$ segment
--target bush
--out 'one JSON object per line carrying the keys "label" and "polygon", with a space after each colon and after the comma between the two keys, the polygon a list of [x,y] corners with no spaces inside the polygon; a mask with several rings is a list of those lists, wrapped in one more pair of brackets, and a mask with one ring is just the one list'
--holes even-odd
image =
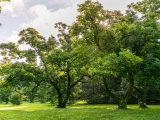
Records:
{"label": "bush", "polygon": [[13,93],[10,98],[10,102],[14,105],[20,105],[22,101],[21,95],[17,93]]}

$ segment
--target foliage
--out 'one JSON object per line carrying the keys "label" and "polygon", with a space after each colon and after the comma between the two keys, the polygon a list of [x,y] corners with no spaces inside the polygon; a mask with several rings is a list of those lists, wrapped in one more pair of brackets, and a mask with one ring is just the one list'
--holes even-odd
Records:
{"label": "foliage", "polygon": [[22,101],[20,100],[22,99],[20,94],[16,93],[12,93],[12,95],[10,97],[10,102],[14,105],[20,105]]}
{"label": "foliage", "polygon": [[[67,104],[72,102],[78,98],[81,98],[80,93],[87,93],[83,96],[93,94],[88,87],[92,89],[92,85],[96,87],[99,85],[100,90],[95,89],[95,95],[92,99],[96,102],[100,99],[107,97],[107,101],[112,101],[117,104],[119,109],[126,109],[128,101],[132,98],[136,99],[140,107],[146,107],[146,102],[149,91],[155,86],[155,91],[159,91],[159,86],[160,54],[159,56],[160,48],[159,40],[160,36],[160,26],[159,22],[160,10],[160,2],[157,0],[143,0],[139,2],[129,4],[127,9],[124,13],[114,10],[113,11],[105,10],[99,2],[95,2],[91,0],[87,0],[83,3],[78,5],[78,11],[79,13],[75,22],[70,26],[67,25],[61,22],[56,23],[55,27],[58,31],[57,37],[51,36],[48,38],[44,38],[35,28],[27,28],[19,32],[19,39],[18,43],[4,43],[0,44],[0,51],[2,58],[0,69],[1,78],[4,82],[3,87],[8,86],[12,88],[9,92],[8,88],[3,88],[2,91],[7,91],[6,98],[12,93],[16,92],[26,97],[31,102],[37,99],[42,102],[46,102],[50,101],[53,103],[57,101],[57,107],[61,108],[65,108]],[[28,49],[24,50],[20,49],[20,45],[27,45]],[[106,92],[99,94],[102,91]],[[1,94],[3,99],[4,94]]]}

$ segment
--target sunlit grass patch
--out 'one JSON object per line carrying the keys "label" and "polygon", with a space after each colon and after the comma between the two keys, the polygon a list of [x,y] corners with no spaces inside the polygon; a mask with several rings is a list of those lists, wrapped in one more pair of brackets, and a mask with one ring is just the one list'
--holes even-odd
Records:
{"label": "sunlit grass patch", "polygon": [[58,109],[54,106],[48,103],[43,104],[39,103],[24,103],[19,106],[13,106],[12,104],[4,105],[5,104],[0,105],[0,120],[159,120],[160,116],[160,105],[150,105],[149,108],[145,109],[140,109],[139,110],[138,105],[130,105],[128,106],[129,110],[116,110],[117,106],[115,105],[97,104],[93,105],[87,104],[76,104],[69,106],[65,109]]}

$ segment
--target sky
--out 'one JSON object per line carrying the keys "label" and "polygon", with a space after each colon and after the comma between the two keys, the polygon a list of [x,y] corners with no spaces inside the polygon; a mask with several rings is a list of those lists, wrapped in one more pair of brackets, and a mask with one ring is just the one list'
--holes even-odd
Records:
{"label": "sky", "polygon": [[[2,8],[2,12],[0,15],[0,23],[2,23],[2,25],[0,28],[0,43],[5,42],[17,42],[19,38],[18,33],[22,30],[28,27],[33,27],[37,29],[41,34],[42,35],[47,38],[51,35],[55,36],[57,32],[55,28],[54,29],[54,24],[58,22],[63,22],[69,25],[71,25],[76,19],[77,14],[78,16],[77,8],[77,4],[81,4],[86,0],[11,0],[11,2],[7,3],[1,3]],[[104,9],[113,10],[118,10],[125,11],[127,5],[133,2],[136,2],[140,0],[96,0],[99,1],[104,7]]]}

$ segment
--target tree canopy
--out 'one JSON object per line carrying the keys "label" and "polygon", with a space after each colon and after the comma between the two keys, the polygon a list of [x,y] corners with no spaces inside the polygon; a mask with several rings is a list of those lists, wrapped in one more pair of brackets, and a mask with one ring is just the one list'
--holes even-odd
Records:
{"label": "tree canopy", "polygon": [[[2,58],[1,65],[1,71],[0,73],[4,82],[1,86],[9,86],[13,88],[10,92],[17,92],[9,96],[19,99],[22,97],[17,97],[17,93],[23,96],[28,96],[28,97],[32,103],[36,97],[43,102],[46,100],[53,102],[53,97],[57,103],[57,108],[65,108],[67,104],[71,101],[71,98],[84,99],[82,93],[89,93],[92,84],[101,84],[97,88],[101,87],[106,91],[102,94],[107,97],[108,101],[111,100],[118,105],[118,109],[126,109],[128,103],[134,97],[141,108],[147,107],[146,104],[148,93],[154,86],[156,91],[159,87],[159,83],[160,76],[159,72],[160,68],[160,43],[159,45],[160,31],[159,17],[160,11],[160,2],[157,0],[145,0],[135,3],[129,4],[125,13],[115,10],[112,11],[104,9],[102,5],[98,2],[94,2],[91,0],[87,0],[83,3],[78,5],[78,9],[79,14],[75,22],[69,26],[61,22],[56,23],[54,28],[58,30],[57,36],[51,36],[48,38],[43,37],[35,28],[27,28],[21,31],[20,30],[18,43],[0,43],[0,50]],[[19,48],[22,45],[27,45],[27,49],[23,50]],[[42,94],[44,94],[48,97],[44,98]],[[87,88],[85,88],[85,84],[87,84]],[[4,89],[4,91],[8,91],[8,89]],[[94,94],[100,94],[95,92]]]}

